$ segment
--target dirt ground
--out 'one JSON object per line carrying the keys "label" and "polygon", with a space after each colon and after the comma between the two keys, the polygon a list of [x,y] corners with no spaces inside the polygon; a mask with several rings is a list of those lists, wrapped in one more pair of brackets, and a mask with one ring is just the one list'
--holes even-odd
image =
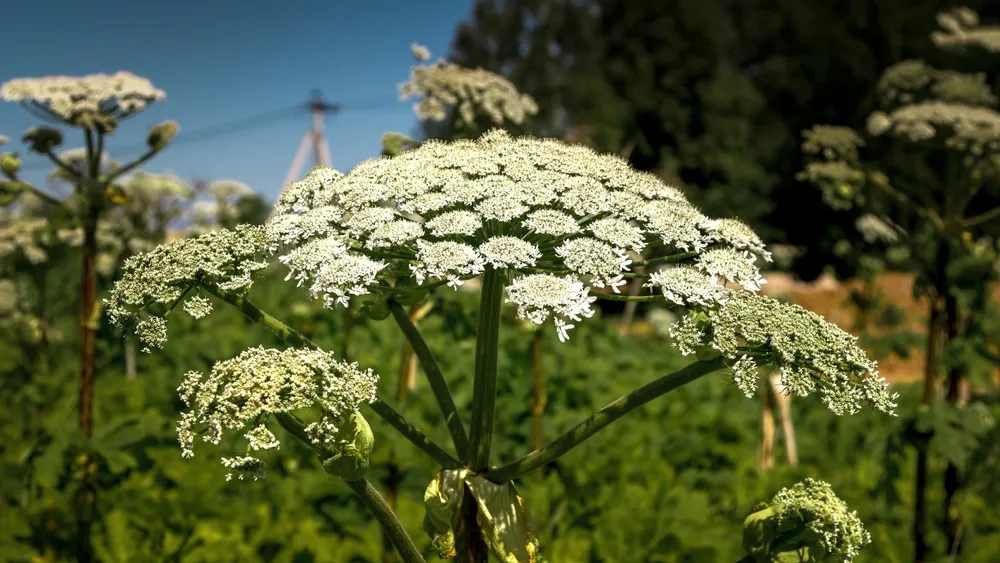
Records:
{"label": "dirt ground", "polygon": [[[846,305],[849,290],[857,282],[839,282],[831,277],[822,277],[811,283],[804,283],[782,273],[765,274],[768,283],[762,287],[762,293],[774,297],[783,297],[822,316],[849,331],[855,320],[850,307]],[[885,296],[907,312],[906,324],[916,332],[921,332],[927,317],[927,300],[916,301],[912,297],[912,275],[899,273],[886,273],[877,279],[878,287]],[[878,358],[881,374],[891,381],[904,382],[919,379],[923,371],[923,356],[919,351],[906,360],[898,357]],[[994,292],[995,298],[1000,302],[1000,287]]]}

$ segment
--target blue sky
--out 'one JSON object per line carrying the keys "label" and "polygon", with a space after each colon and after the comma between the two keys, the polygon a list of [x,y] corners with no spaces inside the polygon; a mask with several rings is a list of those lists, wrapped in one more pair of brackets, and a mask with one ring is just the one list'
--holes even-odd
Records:
{"label": "blue sky", "polygon": [[[305,111],[267,125],[209,139],[184,142],[184,134],[281,109],[307,100],[313,87],[321,89],[326,100],[343,103],[341,113],[327,118],[326,129],[334,167],[346,172],[358,162],[379,153],[381,134],[386,131],[411,132],[416,125],[411,102],[397,100],[397,85],[407,79],[413,60],[408,46],[414,41],[428,46],[435,58],[446,55],[456,25],[470,14],[472,0],[376,0],[353,2],[342,0],[242,0],[175,0],[162,2],[51,0],[44,2],[17,1],[3,10],[3,40],[7,47],[0,70],[0,83],[18,77],[59,74],[78,75],[126,70],[148,78],[168,95],[166,101],[125,122],[107,144],[109,155],[120,161],[130,160],[150,125],[171,118],[182,125],[177,144],[155,158],[144,169],[150,172],[172,172],[186,179],[236,178],[270,198],[276,194],[311,119]],[[0,101],[0,133],[12,138],[2,149],[21,151],[25,178],[42,186],[47,168],[43,159],[27,153],[19,139],[25,129],[40,122],[17,104]],[[78,130],[65,130],[64,149],[82,145],[82,135]],[[133,150],[116,156],[116,147]]]}

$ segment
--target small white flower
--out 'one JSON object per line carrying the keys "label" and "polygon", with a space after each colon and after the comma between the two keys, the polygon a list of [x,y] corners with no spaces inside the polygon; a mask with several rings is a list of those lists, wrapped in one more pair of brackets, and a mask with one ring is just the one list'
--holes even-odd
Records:
{"label": "small white flower", "polygon": [[550,209],[540,209],[529,214],[522,223],[524,227],[534,232],[545,235],[558,236],[562,236],[579,233],[581,230],[579,225],[575,219],[570,215],[561,211]]}
{"label": "small white flower", "polygon": [[474,248],[467,244],[449,241],[433,242],[429,243],[421,240],[417,242],[418,247],[417,258],[418,262],[409,266],[418,284],[422,284],[427,276],[439,279],[447,279],[449,287],[456,287],[462,283],[460,278],[473,276],[482,273],[484,268],[484,260]]}
{"label": "small white flower", "polygon": [[723,280],[727,282],[736,283],[750,291],[759,291],[761,285],[766,283],[755,264],[756,258],[747,251],[738,251],[732,248],[717,248],[706,251],[696,259],[696,266],[709,275],[712,282]]}
{"label": "small white flower", "polygon": [[485,262],[498,269],[511,268],[522,268],[534,266],[537,260],[541,257],[541,253],[536,246],[519,238],[508,236],[495,236],[486,241],[478,249]]}
{"label": "small white flower", "polygon": [[667,300],[681,306],[691,306],[710,307],[724,302],[727,298],[729,293],[727,289],[711,280],[707,275],[689,266],[676,266],[662,269],[652,273],[645,287],[658,288],[663,293]]}
{"label": "small white flower", "polygon": [[482,225],[482,221],[479,215],[470,211],[458,210],[441,214],[428,221],[426,226],[434,236],[448,236],[453,235],[470,236],[476,233]]}
{"label": "small white flower", "polygon": [[599,287],[609,286],[618,294],[618,288],[625,284],[623,274],[628,268],[631,261],[623,250],[614,247],[604,242],[591,238],[581,237],[564,242],[554,252],[564,260],[567,268],[579,275],[593,277],[592,285]]}
{"label": "small white flower", "polygon": [[516,303],[518,318],[525,319],[534,324],[542,324],[551,315],[555,316],[555,324],[560,340],[564,341],[568,336],[567,331],[575,326],[565,320],[579,321],[594,314],[591,304],[596,301],[596,297],[590,296],[588,288],[578,279],[572,276],[561,277],[548,274],[533,274],[515,278],[507,288],[508,302]]}
{"label": "small white flower", "polygon": [[186,300],[183,306],[184,311],[196,319],[200,319],[210,314],[213,309],[211,302],[206,298],[199,296],[192,296]]}

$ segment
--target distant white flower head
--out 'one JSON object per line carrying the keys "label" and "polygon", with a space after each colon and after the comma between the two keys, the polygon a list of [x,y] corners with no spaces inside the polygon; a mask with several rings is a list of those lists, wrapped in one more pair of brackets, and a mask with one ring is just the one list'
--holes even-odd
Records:
{"label": "distant white flower head", "polygon": [[[527,117],[537,113],[538,108],[533,98],[518,91],[512,83],[502,76],[480,68],[468,69],[442,59],[435,63],[416,66],[411,70],[410,80],[399,87],[400,98],[404,100],[415,96],[422,99],[413,106],[419,119],[440,120],[446,118],[448,108],[455,108],[460,118],[469,124],[474,124],[477,113],[483,113],[497,126],[507,121],[520,125]],[[431,55],[427,48],[414,44],[411,48],[418,61],[430,60]]]}
{"label": "distant white flower head", "polygon": [[151,103],[165,99],[164,92],[154,87],[149,80],[121,70],[113,75],[96,74],[79,77],[65,76],[52,76],[37,78],[23,78],[11,80],[0,86],[0,98],[9,101],[26,103],[69,125],[92,125],[103,118],[120,119],[142,111]]}
{"label": "distant white flower head", "polygon": [[265,463],[250,453],[277,448],[281,445],[266,424],[272,415],[316,408],[321,413],[317,420],[306,425],[304,430],[315,446],[335,450],[351,439],[340,435],[339,423],[362,405],[375,400],[378,376],[370,370],[361,371],[356,364],[337,361],[331,354],[317,350],[295,349],[276,350],[255,347],[232,359],[216,363],[208,377],[196,371],[188,372],[178,390],[188,410],[182,413],[177,430],[184,457],[193,457],[195,436],[202,431],[204,441],[218,445],[225,433],[249,429],[243,435],[247,442],[247,456],[223,459],[223,463],[230,471],[227,480],[235,476],[239,479],[249,476],[256,480],[264,475]]}
{"label": "distant white flower head", "polygon": [[429,60],[431,56],[430,52],[427,47],[419,44],[413,43],[411,46],[411,50],[415,58],[420,61],[424,61]]}
{"label": "distant white flower head", "polygon": [[211,182],[206,188],[206,191],[214,197],[221,199],[238,198],[250,196],[255,194],[254,190],[246,184],[237,180],[229,179],[224,179]]}

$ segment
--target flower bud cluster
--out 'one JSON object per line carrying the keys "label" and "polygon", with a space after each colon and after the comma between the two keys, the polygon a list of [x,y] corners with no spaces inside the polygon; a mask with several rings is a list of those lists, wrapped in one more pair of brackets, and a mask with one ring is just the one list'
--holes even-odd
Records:
{"label": "flower bud cluster", "polygon": [[[267,237],[263,228],[243,225],[232,231],[224,230],[215,231],[193,238],[179,240],[157,247],[149,252],[131,257],[124,263],[120,280],[116,282],[109,298],[105,300],[108,315],[112,322],[135,333],[144,345],[159,347],[167,340],[165,312],[157,314],[146,309],[155,304],[171,307],[195,290],[195,297],[199,284],[208,284],[223,290],[236,291],[248,289],[252,282],[251,275],[268,266],[263,256],[267,248]],[[206,314],[208,310],[200,300],[184,306],[194,316]]]}
{"label": "flower bud cluster", "polygon": [[808,478],[801,482],[777,492],[770,503],[762,503],[755,512],[748,517],[744,525],[744,547],[759,561],[793,560],[826,561],[833,563],[850,563],[859,555],[861,548],[871,542],[871,537],[855,511],[851,511],[845,502],[836,496],[830,485],[824,482]]}
{"label": "flower bud cluster", "polygon": [[[694,305],[696,313],[683,318],[671,328],[671,333],[682,353],[690,354],[709,349],[727,359],[740,389],[749,397],[754,395],[759,387],[758,373],[762,367],[773,366],[780,370],[782,386],[794,395],[805,396],[818,391],[823,402],[835,415],[856,414],[865,405],[893,415],[898,395],[889,391],[887,381],[878,374],[877,363],[869,359],[856,338],[820,316],[801,307],[743,291],[723,290],[703,276],[699,289],[698,273],[688,271],[673,278],[686,282],[670,284],[672,299]],[[712,301],[716,302],[708,308],[703,305]]]}
{"label": "flower bud cluster", "polygon": [[289,413],[317,407],[321,413],[317,421],[305,426],[305,432],[316,446],[335,450],[352,440],[352,436],[340,436],[340,424],[363,404],[374,401],[378,378],[371,370],[362,371],[354,364],[336,361],[331,354],[317,350],[297,349],[274,350],[258,347],[249,349],[235,358],[217,363],[208,375],[193,371],[187,374],[178,391],[188,410],[182,413],[177,429],[183,457],[192,457],[195,438],[200,429],[204,441],[218,445],[224,434],[249,428],[243,435],[247,442],[247,456],[223,459],[223,463],[230,471],[227,480],[235,476],[241,480],[247,476],[257,479],[264,475],[265,463],[250,453],[280,447],[279,441],[267,426],[268,419],[274,414]]}

